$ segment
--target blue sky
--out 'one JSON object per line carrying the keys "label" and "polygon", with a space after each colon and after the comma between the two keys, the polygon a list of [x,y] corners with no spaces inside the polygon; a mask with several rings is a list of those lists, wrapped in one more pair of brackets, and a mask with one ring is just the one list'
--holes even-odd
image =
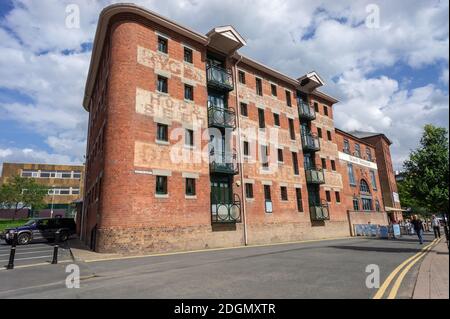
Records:
{"label": "blue sky", "polygon": [[[341,100],[335,107],[335,121],[337,126],[345,130],[366,130],[386,133],[393,141],[392,152],[395,168],[399,168],[411,149],[416,147],[424,124],[430,123],[448,128],[448,1],[405,0],[401,1],[303,1],[293,0],[231,1],[225,6],[223,1],[178,0],[168,1],[142,0],[137,3],[203,33],[218,25],[232,24],[248,41],[242,52],[295,78],[312,70],[316,71],[326,80],[324,90]],[[0,5],[0,161],[79,163],[84,159],[87,115],[81,105],[97,19],[101,8],[116,1],[74,0],[1,0]],[[69,4],[76,4],[80,12],[80,28],[69,28],[65,25],[66,9]],[[380,24],[375,28],[369,28],[365,22],[368,16],[367,6],[373,2],[379,7]]]}

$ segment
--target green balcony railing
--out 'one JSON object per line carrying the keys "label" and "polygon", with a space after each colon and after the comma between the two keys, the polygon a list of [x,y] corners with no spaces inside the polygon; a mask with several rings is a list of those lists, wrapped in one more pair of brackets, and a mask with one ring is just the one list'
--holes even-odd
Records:
{"label": "green balcony railing", "polygon": [[298,99],[298,106],[299,116],[301,119],[310,120],[310,121],[315,119],[316,117],[316,113],[313,107],[309,106],[308,103],[300,99],[299,101]]}
{"label": "green balcony railing", "polygon": [[320,149],[320,143],[319,139],[316,134],[312,133],[303,133],[302,136],[302,140],[303,150],[308,151],[319,151]]}
{"label": "green balcony railing", "polygon": [[237,160],[237,155],[236,151],[228,152],[217,152],[213,150],[210,153],[210,169],[211,173],[219,173],[233,175],[237,175],[239,172],[239,166]]}
{"label": "green balcony railing", "polygon": [[209,127],[229,128],[236,129],[236,114],[233,108],[228,108],[218,107],[210,104],[208,107],[208,123]]}
{"label": "green balcony railing", "polygon": [[310,216],[312,221],[320,221],[329,220],[329,209],[328,204],[323,204],[316,204],[310,205]]}
{"label": "green balcony railing", "polygon": [[231,91],[234,89],[233,78],[232,74],[231,69],[225,69],[217,66],[211,65],[207,65],[207,80],[208,86],[212,87],[216,89],[227,91]]}
{"label": "green balcony railing", "polygon": [[237,194],[233,194],[233,200],[225,201],[217,198],[213,196],[211,198],[211,217],[212,223],[239,223],[241,220],[241,202],[240,198]]}
{"label": "green balcony railing", "polygon": [[324,184],[325,182],[325,177],[324,170],[322,169],[314,169],[312,168],[308,169],[309,168],[305,169],[306,179],[307,183],[314,184]]}

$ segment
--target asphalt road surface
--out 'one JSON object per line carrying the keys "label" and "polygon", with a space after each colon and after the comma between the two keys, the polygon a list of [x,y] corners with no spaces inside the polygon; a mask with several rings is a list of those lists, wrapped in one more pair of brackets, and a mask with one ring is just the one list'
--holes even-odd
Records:
{"label": "asphalt road surface", "polygon": [[[421,251],[433,239],[428,233],[425,245],[421,246],[415,237],[407,236],[397,240],[385,240],[356,238],[253,247],[136,258],[90,262],[90,263],[77,262],[81,272],[80,288],[68,289],[65,285],[67,264],[49,265],[0,271],[0,298],[229,298],[233,299],[248,298],[338,298],[347,299],[372,298],[378,290],[367,288],[366,283],[367,276],[366,267],[371,264],[378,265],[380,270],[380,282],[383,283],[390,273],[405,260]],[[402,283],[397,298],[410,298],[417,275],[418,262],[408,273]]]}

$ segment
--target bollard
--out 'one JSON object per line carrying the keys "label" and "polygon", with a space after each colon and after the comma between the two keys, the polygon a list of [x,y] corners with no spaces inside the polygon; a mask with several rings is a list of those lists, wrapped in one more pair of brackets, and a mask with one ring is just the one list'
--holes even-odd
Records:
{"label": "bollard", "polygon": [[57,230],[55,234],[55,241],[53,255],[52,264],[57,264],[58,262],[58,252],[60,236],[60,230]]}
{"label": "bollard", "polygon": [[7,269],[13,269],[14,267],[14,261],[16,248],[17,242],[17,233],[15,232],[11,235],[13,235],[13,239],[12,240],[10,253],[8,265],[7,264]]}

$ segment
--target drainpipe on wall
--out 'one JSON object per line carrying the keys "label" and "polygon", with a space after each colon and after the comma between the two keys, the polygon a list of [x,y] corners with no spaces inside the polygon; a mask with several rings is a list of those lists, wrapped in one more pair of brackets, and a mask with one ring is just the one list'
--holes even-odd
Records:
{"label": "drainpipe on wall", "polygon": [[242,194],[242,216],[244,228],[244,243],[247,247],[248,243],[247,223],[246,216],[246,203],[245,190],[244,177],[243,179],[244,173],[244,167],[242,159],[241,151],[241,146],[240,121],[240,106],[238,84],[238,72],[237,65],[242,61],[242,56],[240,55],[234,66],[234,73],[236,92],[236,112],[237,128],[238,132],[237,136],[238,142],[238,157],[240,169],[241,192]]}
{"label": "drainpipe on wall", "polygon": [[85,225],[84,225],[86,210],[86,203],[87,179],[88,165],[89,143],[91,125],[91,114],[89,110],[88,129],[87,140],[86,145],[85,166],[84,170],[84,174],[83,185],[84,183],[83,192],[83,199],[81,215],[80,222],[81,223],[80,228],[80,240],[84,242],[85,237],[84,235]]}

